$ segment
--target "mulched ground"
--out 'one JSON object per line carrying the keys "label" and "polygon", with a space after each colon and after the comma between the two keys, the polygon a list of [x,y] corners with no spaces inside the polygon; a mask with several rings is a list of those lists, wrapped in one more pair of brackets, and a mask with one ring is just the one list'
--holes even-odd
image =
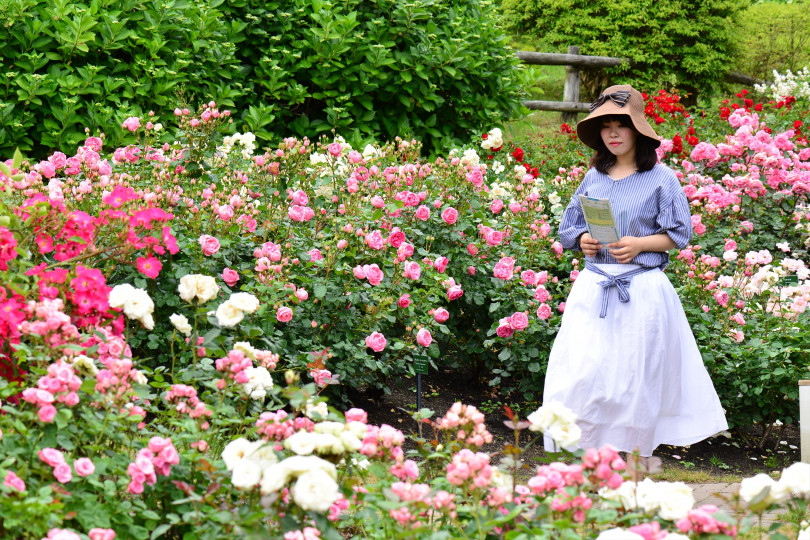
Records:
{"label": "mulched ground", "polygon": [[[740,438],[720,436],[686,447],[660,446],[654,454],[661,458],[665,469],[675,467],[709,472],[714,475],[725,474],[748,477],[760,472],[778,471],[800,459],[799,432],[797,426],[785,426],[784,430],[774,429],[768,438],[763,450],[745,448]],[[432,372],[422,376],[422,407],[432,409],[436,414],[435,418],[442,416],[455,401],[473,405],[487,414],[486,426],[495,440],[483,450],[498,454],[505,444],[514,442],[514,432],[503,424],[505,417],[499,403],[503,401],[491,388],[479,381],[469,380],[457,371]],[[351,399],[355,405],[368,411],[370,424],[388,423],[407,434],[416,434],[417,424],[410,416],[416,409],[416,377],[405,377],[389,382],[390,394],[374,393],[354,394]],[[542,442],[534,445],[524,457],[527,461],[543,455]],[[754,425],[748,433],[761,439],[762,429]],[[526,445],[530,432],[523,431],[519,443]],[[499,456],[495,456],[492,462],[499,462]],[[532,411],[522,411],[524,417]],[[422,434],[429,436],[429,428]]]}

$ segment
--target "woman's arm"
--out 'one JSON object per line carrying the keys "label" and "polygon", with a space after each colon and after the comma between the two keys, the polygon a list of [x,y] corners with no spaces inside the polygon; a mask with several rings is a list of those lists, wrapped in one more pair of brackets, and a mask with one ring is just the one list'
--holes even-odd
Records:
{"label": "woman's arm", "polygon": [[619,241],[607,245],[611,255],[620,263],[624,264],[628,263],[641,252],[666,252],[676,247],[675,243],[668,234],[662,233],[643,237],[624,236]]}

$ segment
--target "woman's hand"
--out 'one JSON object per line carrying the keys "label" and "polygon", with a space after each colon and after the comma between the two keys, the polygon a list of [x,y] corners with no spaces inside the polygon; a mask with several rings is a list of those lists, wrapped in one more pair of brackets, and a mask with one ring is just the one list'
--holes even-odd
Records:
{"label": "woman's hand", "polygon": [[587,232],[585,232],[579,237],[580,246],[581,250],[586,256],[591,258],[595,257],[598,252],[603,246]]}
{"label": "woman's hand", "polygon": [[621,238],[618,242],[614,242],[607,245],[611,255],[620,263],[625,264],[630,263],[643,249],[643,243],[641,238],[626,236]]}

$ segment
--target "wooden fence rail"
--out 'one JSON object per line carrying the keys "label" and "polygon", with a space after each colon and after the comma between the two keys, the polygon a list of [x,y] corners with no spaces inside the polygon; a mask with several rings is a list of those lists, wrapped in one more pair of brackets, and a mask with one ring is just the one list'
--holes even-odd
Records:
{"label": "wooden fence rail", "polygon": [[[534,100],[524,101],[524,105],[531,110],[557,111],[562,112],[562,121],[566,123],[576,122],[578,113],[588,113],[590,103],[580,101],[579,91],[580,83],[579,67],[612,67],[631,62],[628,58],[579,55],[579,46],[568,46],[568,54],[560,53],[545,53],[526,51],[517,51],[516,55],[523,63],[531,65],[566,65],[566,75],[563,96],[563,101],[540,101]],[[734,71],[725,75],[724,79],[729,82],[747,85],[762,84],[766,82]]]}

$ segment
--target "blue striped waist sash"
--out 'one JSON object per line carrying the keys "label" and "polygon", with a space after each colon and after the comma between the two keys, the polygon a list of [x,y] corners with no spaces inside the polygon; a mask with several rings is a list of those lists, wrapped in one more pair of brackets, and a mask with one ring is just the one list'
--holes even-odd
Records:
{"label": "blue striped waist sash", "polygon": [[591,262],[586,262],[585,268],[608,279],[597,282],[602,288],[602,296],[600,318],[605,318],[607,313],[609,298],[609,289],[616,286],[620,302],[625,303],[630,302],[629,287],[632,277],[645,272],[658,269],[658,267],[641,267],[618,275],[614,275],[607,273]]}

